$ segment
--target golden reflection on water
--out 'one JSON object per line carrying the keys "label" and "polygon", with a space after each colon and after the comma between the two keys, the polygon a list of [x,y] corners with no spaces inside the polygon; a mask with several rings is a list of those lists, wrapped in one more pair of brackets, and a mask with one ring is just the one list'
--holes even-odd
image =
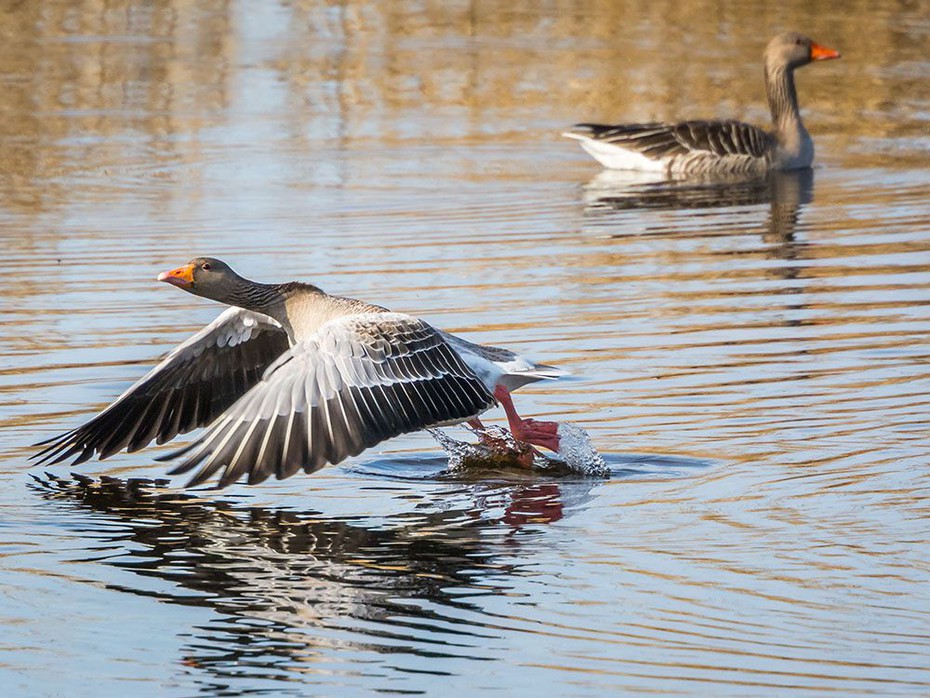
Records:
{"label": "golden reflection on water", "polygon": [[[886,153],[856,152],[855,138],[912,135],[922,121],[920,102],[901,103],[894,93],[926,96],[926,82],[918,69],[925,35],[911,30],[922,18],[920,3],[881,7],[863,1],[828,10],[804,4],[678,2],[559,2],[542,17],[533,3],[323,4],[305,1],[250,9],[229,2],[105,2],[12,3],[0,12],[5,88],[0,99],[2,152],[9,204],[33,210],[67,199],[76,182],[62,188],[60,179],[95,168],[155,167],[162,157],[176,165],[199,158],[200,133],[243,112],[270,112],[289,148],[311,154],[324,142],[360,147],[368,143],[403,144],[427,135],[430,142],[524,142],[527,131],[549,139],[560,125],[584,118],[638,120],[721,116],[767,121],[759,55],[769,35],[788,26],[807,31],[844,52],[843,63],[810,66],[799,74],[801,99],[813,128],[829,135],[833,159],[868,159],[887,167]],[[273,84],[253,85],[243,75],[270,71]],[[111,139],[131,135],[101,149],[93,136]],[[194,147],[179,147],[178,138],[191,137]],[[94,162],[102,149],[106,163]],[[121,158],[109,150],[118,144]]]}
{"label": "golden reflection on water", "polygon": [[[21,687],[57,687],[46,666],[61,665],[70,690],[132,679],[159,688],[169,675],[182,692],[331,689],[432,691],[461,680],[483,692],[512,692],[543,685],[563,695],[661,691],[684,694],[927,692],[927,488],[928,244],[926,11],[921,3],[602,2],[512,3],[6,2],[0,11],[0,231],[4,296],[0,303],[0,549],[1,623],[19,633],[3,645]],[[346,465],[270,487],[154,502],[72,486],[27,488],[27,444],[81,421],[124,389],[158,356],[219,311],[153,282],[155,272],[209,251],[258,279],[310,279],[332,292],[369,298],[486,343],[512,346],[572,370],[576,379],[520,392],[523,412],[582,423],[609,457],[616,475],[608,482],[442,478],[428,437],[407,436]],[[817,169],[757,183],[662,185],[607,175],[558,132],[575,121],[731,117],[767,122],[759,56],[770,34],[792,27],[842,51],[844,60],[806,67],[798,76],[801,105],[817,148]],[[161,475],[145,454],[82,466],[82,472],[128,477]]]}

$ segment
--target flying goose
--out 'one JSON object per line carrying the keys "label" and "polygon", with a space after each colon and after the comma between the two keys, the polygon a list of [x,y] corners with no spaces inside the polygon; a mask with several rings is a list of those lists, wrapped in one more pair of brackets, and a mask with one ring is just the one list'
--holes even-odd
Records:
{"label": "flying goose", "polygon": [[773,170],[790,170],[811,167],[814,155],[813,142],[801,119],[794,81],[794,70],[811,62],[839,58],[839,51],[819,45],[803,35],[789,32],[778,35],[770,40],[764,54],[765,83],[774,130],[770,132],[749,124],[733,120],[717,121],[697,120],[674,123],[654,123],[610,125],[587,123],[577,124],[563,136],[579,140],[584,149],[607,168],[658,172],[682,176],[707,175],[742,175],[761,174]]}
{"label": "flying goose", "polygon": [[479,427],[478,415],[500,402],[516,439],[555,451],[559,449],[558,423],[520,418],[509,393],[529,383],[564,375],[559,369],[531,362],[509,350],[476,344],[437,329],[418,318],[354,299],[334,296],[306,283],[262,284],[241,277],[220,259],[201,257],[156,277],[188,292],[232,306],[166,356],[164,360],[86,424],[37,445],[45,448],[33,456],[39,462],[57,463],[73,457],[75,465],[96,456],[103,459],[123,450],[135,452],[154,440],[159,444],[198,427],[207,427],[192,443],[159,459],[185,458],[170,473],[183,473],[200,466],[188,485],[202,484],[218,472],[221,488],[246,476],[250,485],[273,475],[281,480],[302,469],[309,474],[402,433],[463,422]]}

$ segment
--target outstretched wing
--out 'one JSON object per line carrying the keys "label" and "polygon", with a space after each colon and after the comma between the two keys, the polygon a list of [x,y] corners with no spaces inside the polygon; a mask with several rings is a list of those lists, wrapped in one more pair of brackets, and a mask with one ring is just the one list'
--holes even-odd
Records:
{"label": "outstretched wing", "polygon": [[568,135],[586,138],[628,149],[657,160],[704,152],[722,157],[734,155],[762,158],[771,146],[772,136],[764,130],[746,123],[732,120],[720,121],[694,120],[676,123],[656,123],[612,125],[594,124],[576,124]]}
{"label": "outstretched wing", "polygon": [[415,317],[395,313],[365,313],[338,318],[323,325],[313,338],[297,345],[284,355],[260,382],[189,446],[162,459],[189,455],[171,474],[186,472],[202,464],[189,485],[200,484],[225,467],[218,484],[225,487],[247,473],[249,484],[260,482],[272,475],[282,480],[302,468],[309,474],[329,463],[337,463],[391,437],[430,426],[461,421],[477,415],[495,404],[494,396],[438,331]]}
{"label": "outstretched wing", "polygon": [[125,449],[131,452],[143,448],[155,438],[159,444],[213,421],[260,380],[264,372],[289,346],[286,333],[276,321],[265,315],[238,308],[230,308],[201,330],[169,353],[166,358],[99,414],[80,427],[39,444],[46,447],[34,456],[40,462],[56,463],[75,456],[73,464],[84,462],[96,454],[102,459]]}

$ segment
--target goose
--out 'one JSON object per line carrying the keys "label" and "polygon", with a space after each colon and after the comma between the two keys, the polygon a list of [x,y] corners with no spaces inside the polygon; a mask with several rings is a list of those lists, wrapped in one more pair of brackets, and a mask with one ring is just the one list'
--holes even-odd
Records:
{"label": "goose", "polygon": [[246,476],[248,484],[289,477],[301,469],[310,474],[327,464],[336,464],[390,438],[413,431],[465,422],[477,429],[483,428],[478,416],[498,403],[503,407],[513,436],[524,443],[559,451],[558,423],[521,418],[515,409],[509,393],[527,384],[565,374],[555,367],[535,363],[507,349],[477,344],[435,328],[419,318],[355,299],[330,295],[314,285],[297,282],[266,284],[244,279],[218,258],[198,257],[181,267],[159,274],[157,280],[232,307],[177,347],[104,410],[79,427],[36,445],[44,448],[31,457],[41,463],[57,463],[73,457],[73,466],[96,456],[102,460],[120,451],[135,452],[154,440],[160,444],[199,427],[207,427],[190,444],[158,460],[184,459],[170,473],[184,473],[200,467],[186,485],[201,485],[219,472],[218,487],[224,487]]}
{"label": "goose", "polygon": [[696,120],[673,123],[660,122],[613,125],[589,123],[577,124],[563,136],[581,141],[580,145],[606,168],[658,172],[671,176],[734,175],[760,175],[772,170],[784,171],[811,167],[814,155],[813,142],[801,119],[794,81],[794,70],[811,62],[841,58],[839,51],[819,45],[801,34],[790,32],[774,36],[764,51],[764,70],[766,90],[774,128],[771,132],[743,122],[732,120]]}

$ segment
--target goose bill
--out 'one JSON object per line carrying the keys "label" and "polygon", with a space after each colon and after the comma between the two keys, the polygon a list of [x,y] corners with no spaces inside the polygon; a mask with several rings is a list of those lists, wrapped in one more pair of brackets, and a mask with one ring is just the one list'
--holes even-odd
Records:
{"label": "goose bill", "polygon": [[822,46],[813,42],[811,45],[811,60],[827,60],[840,58],[840,53],[834,49]]}
{"label": "goose bill", "polygon": [[179,287],[186,287],[191,285],[194,281],[193,277],[194,265],[187,265],[172,270],[160,273],[157,277],[158,281],[166,282]]}

